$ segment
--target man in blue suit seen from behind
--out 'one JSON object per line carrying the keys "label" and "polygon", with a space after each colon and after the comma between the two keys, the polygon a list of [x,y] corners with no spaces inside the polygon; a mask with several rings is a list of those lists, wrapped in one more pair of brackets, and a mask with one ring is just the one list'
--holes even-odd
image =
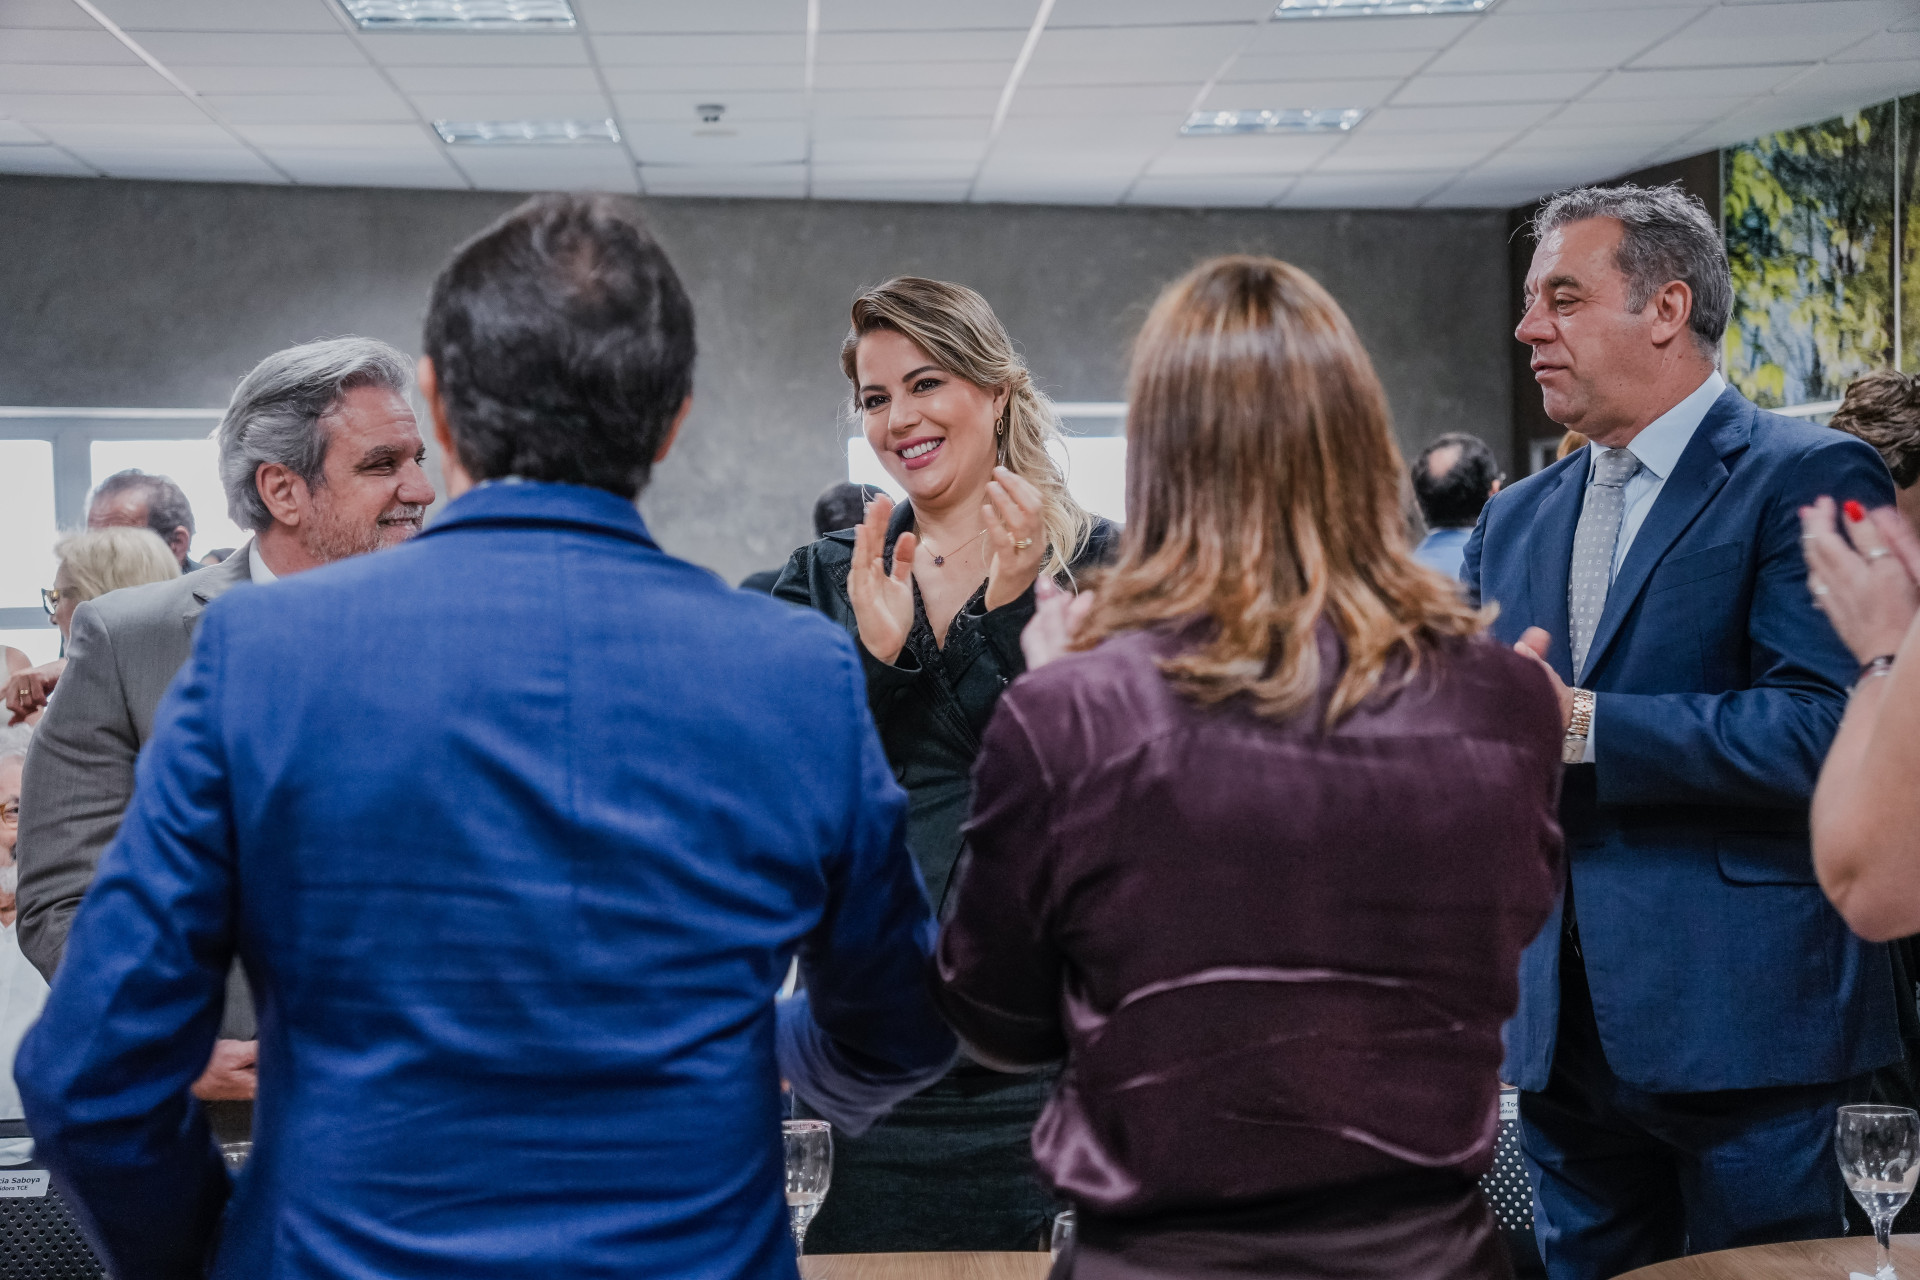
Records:
{"label": "man in blue suit seen from behind", "polygon": [[[79,913],[45,1014],[17,1065],[31,1130],[111,1273],[128,1278],[698,1276],[793,1278],[780,1133],[782,1077],[827,1117],[856,1132],[897,1099],[943,1074],[956,1048],[927,993],[934,921],[902,833],[904,805],[870,721],[858,656],[839,629],[664,554],[647,533],[634,501],[687,413],[694,355],[692,307],[670,263],[623,204],[605,197],[541,197],[462,246],[433,288],[420,378],[455,499],[432,528],[402,548],[226,595],[206,610],[190,661],[162,702],[127,816]],[[251,1160],[232,1187],[190,1088],[217,1030],[227,964],[239,955],[259,1004],[259,1086]],[[775,993],[796,953],[808,994],[776,1006]]]}
{"label": "man in blue suit seen from behind", "polygon": [[1796,510],[1822,494],[1881,506],[1893,500],[1889,475],[1872,449],[1832,431],[1757,409],[1719,376],[1715,357],[1732,301],[1720,232],[1702,206],[1676,189],[1623,186],[1567,192],[1539,210],[1519,340],[1530,345],[1548,416],[1594,442],[1490,501],[1466,549],[1463,578],[1471,595],[1501,608],[1495,632],[1543,662],[1560,690],[1567,728],[1562,809],[1570,874],[1560,911],[1522,958],[1520,1007],[1507,1029],[1506,1079],[1520,1088],[1521,1141],[1535,1189],[1537,1235],[1552,1280],[1596,1280],[1686,1253],[1843,1233],[1844,1190],[1831,1149],[1835,1107],[1865,1099],[1867,1074],[1901,1055],[1886,949],[1857,940],[1824,900],[1812,870],[1807,823],[1811,795],[1856,666],[1808,594]]}

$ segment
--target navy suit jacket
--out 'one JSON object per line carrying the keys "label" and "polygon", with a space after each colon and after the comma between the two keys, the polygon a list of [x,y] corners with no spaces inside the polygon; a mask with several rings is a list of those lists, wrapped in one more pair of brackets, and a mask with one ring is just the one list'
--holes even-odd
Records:
{"label": "navy suit jacket", "polygon": [[[1873,449],[1849,435],[1758,409],[1731,388],[1712,405],[1660,491],[1613,583],[1590,652],[1584,685],[1596,691],[1595,764],[1570,767],[1561,803],[1572,892],[1596,1021],[1609,1067],[1627,1084],[1650,1091],[1688,1092],[1843,1080],[1899,1058],[1894,991],[1887,949],[1855,938],[1827,902],[1814,877],[1807,823],[1811,793],[1842,714],[1856,664],[1808,594],[1797,509],[1824,494],[1877,506],[1893,501],[1892,481]],[[1500,605],[1494,633],[1509,643],[1533,625],[1552,634],[1551,665],[1571,684],[1567,591],[1570,559],[1589,468],[1586,448],[1495,495],[1468,544],[1462,576],[1472,599]],[[1506,1080],[1528,1091],[1546,1087],[1558,1029],[1560,909],[1522,958],[1520,1007],[1507,1028]]]}
{"label": "navy suit jacket", "polygon": [[[44,1016],[21,1048],[17,1069],[32,1133],[117,1277],[476,1277],[796,1275],[784,1201],[777,1045],[811,1044],[901,1095],[945,1070],[955,1044],[930,1004],[931,911],[902,835],[904,806],[868,717],[863,671],[845,634],[825,619],[743,592],[655,547],[631,503],[597,489],[501,483],[466,494],[413,543],[223,597],[205,612],[190,661],[162,702],[127,816],[79,913]],[[259,1084],[252,1158],[233,1189],[189,1088],[213,1044],[229,959],[239,954],[259,1005]],[[811,998],[775,1008],[775,993],[797,951]]]}

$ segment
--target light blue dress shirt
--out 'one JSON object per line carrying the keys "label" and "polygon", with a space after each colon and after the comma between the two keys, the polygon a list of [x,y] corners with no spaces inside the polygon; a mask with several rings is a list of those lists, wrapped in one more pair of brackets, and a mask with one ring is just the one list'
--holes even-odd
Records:
{"label": "light blue dress shirt", "polygon": [[[1696,390],[1644,428],[1626,446],[1640,462],[1641,468],[1625,486],[1623,515],[1616,540],[1611,573],[1616,578],[1638,532],[1654,506],[1665,483],[1708,411],[1726,389],[1726,381],[1714,370]],[[1597,708],[1588,732],[1583,762],[1593,763],[1600,719]],[[1595,444],[1588,447],[1587,485],[1591,490],[1597,458],[1614,451]]]}
{"label": "light blue dress shirt", "polygon": [[1438,528],[1429,532],[1412,554],[1416,562],[1458,580],[1463,564],[1465,546],[1473,531],[1472,526]]}

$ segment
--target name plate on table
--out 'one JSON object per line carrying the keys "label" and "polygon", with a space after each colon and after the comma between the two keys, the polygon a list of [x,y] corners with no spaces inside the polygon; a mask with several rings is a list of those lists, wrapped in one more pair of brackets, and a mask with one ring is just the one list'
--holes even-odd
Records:
{"label": "name plate on table", "polygon": [[44,1198],[48,1195],[50,1186],[50,1172],[44,1169],[28,1169],[8,1170],[0,1169],[0,1198]]}

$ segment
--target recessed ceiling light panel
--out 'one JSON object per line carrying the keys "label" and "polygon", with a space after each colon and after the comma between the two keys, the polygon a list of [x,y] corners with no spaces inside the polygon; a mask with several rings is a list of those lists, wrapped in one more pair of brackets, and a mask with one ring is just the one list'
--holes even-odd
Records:
{"label": "recessed ceiling light panel", "polygon": [[363,30],[506,31],[571,30],[577,25],[569,0],[338,0],[351,19]]}
{"label": "recessed ceiling light panel", "polygon": [[1235,111],[1204,111],[1192,113],[1179,132],[1186,136],[1210,136],[1246,134],[1347,132],[1358,125],[1369,113],[1364,108],[1302,108]]}
{"label": "recessed ceiling light panel", "polygon": [[612,119],[593,121],[567,120],[524,121],[434,121],[434,129],[448,145],[478,146],[574,145],[616,143],[620,141],[619,130]]}
{"label": "recessed ceiling light panel", "polygon": [[1272,16],[1277,19],[1389,16],[1433,14],[1470,14],[1484,12],[1492,7],[1498,0],[1281,0]]}

